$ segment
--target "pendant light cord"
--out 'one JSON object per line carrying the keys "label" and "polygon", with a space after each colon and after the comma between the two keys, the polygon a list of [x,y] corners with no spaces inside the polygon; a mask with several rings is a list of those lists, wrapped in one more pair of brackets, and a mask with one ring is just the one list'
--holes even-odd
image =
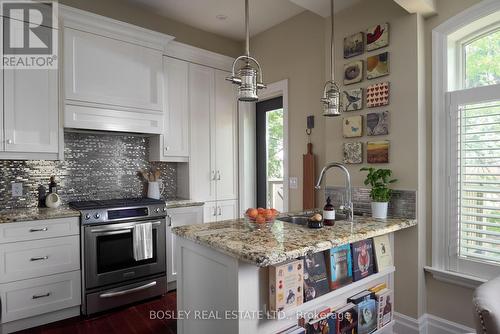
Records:
{"label": "pendant light cord", "polygon": [[249,0],[245,0],[245,22],[246,36],[246,40],[245,55],[248,56],[250,55],[249,38],[250,40],[249,31]]}
{"label": "pendant light cord", "polygon": [[[331,69],[331,81],[334,82],[334,0],[331,0],[331,44],[330,51]],[[247,1],[249,0],[245,0]]]}

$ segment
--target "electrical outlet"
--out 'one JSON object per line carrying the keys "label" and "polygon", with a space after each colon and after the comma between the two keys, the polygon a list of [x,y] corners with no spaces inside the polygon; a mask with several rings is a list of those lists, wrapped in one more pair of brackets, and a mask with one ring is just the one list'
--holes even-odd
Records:
{"label": "electrical outlet", "polygon": [[290,177],[289,180],[289,188],[292,189],[298,189],[298,178],[296,177]]}
{"label": "electrical outlet", "polygon": [[17,183],[12,183],[12,197],[19,197],[23,196],[23,183],[19,183],[19,182]]}

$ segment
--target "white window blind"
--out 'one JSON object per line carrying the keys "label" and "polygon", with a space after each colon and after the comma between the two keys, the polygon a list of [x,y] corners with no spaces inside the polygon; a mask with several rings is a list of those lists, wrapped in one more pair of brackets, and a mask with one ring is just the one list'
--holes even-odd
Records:
{"label": "white window blind", "polygon": [[450,269],[460,272],[473,275],[484,272],[485,268],[490,267],[492,273],[497,273],[500,265],[500,85],[487,86],[456,91],[448,93],[450,121],[449,132],[450,157],[448,166],[450,179],[448,196],[449,202],[449,224]]}

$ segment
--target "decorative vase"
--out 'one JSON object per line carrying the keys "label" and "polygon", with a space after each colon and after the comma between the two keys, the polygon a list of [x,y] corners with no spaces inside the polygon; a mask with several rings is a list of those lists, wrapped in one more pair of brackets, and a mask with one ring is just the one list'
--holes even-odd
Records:
{"label": "decorative vase", "polygon": [[373,218],[382,219],[387,219],[388,202],[371,202],[371,206],[372,216]]}

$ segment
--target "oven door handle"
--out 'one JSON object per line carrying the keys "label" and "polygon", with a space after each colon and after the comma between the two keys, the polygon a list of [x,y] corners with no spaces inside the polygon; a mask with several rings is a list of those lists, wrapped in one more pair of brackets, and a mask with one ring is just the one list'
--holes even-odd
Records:
{"label": "oven door handle", "polygon": [[124,295],[128,294],[147,289],[151,288],[157,285],[157,281],[154,281],[138,287],[114,292],[104,293],[99,295],[100,298],[110,298]]}
{"label": "oven door handle", "polygon": [[[118,227],[112,228],[114,227],[108,227],[95,229],[91,229],[90,232],[93,233],[111,232],[115,232],[113,233],[107,233],[110,234],[115,234],[131,232],[132,231],[134,227],[132,226],[128,226],[130,227]],[[152,225],[155,226],[162,224],[159,222],[153,222]]]}

